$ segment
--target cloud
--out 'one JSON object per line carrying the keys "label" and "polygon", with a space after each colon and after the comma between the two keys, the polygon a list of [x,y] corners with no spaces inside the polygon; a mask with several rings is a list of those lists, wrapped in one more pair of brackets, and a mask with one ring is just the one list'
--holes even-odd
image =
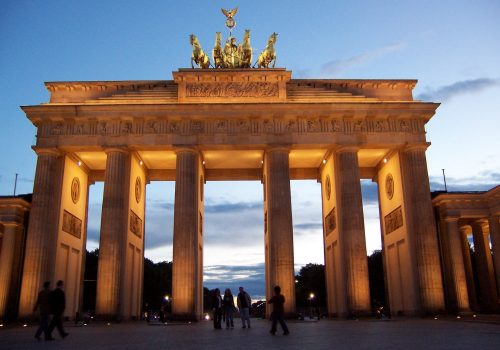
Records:
{"label": "cloud", "polygon": [[[500,184],[500,172],[493,170],[487,170],[477,174],[476,176],[463,178],[450,177],[446,177],[447,188],[449,192],[456,191],[486,191]],[[432,191],[444,191],[444,180],[442,176],[430,176],[430,186]]]}
{"label": "cloud", "polygon": [[338,59],[327,62],[321,66],[320,72],[322,77],[331,76],[337,76],[345,71],[357,66],[361,65],[390,53],[401,50],[407,44],[402,42],[382,47],[369,51],[363,53],[346,59]]}
{"label": "cloud", "polygon": [[250,295],[253,301],[265,298],[265,264],[263,263],[253,265],[230,266],[224,265],[213,265],[204,267],[204,287],[211,289],[219,288],[223,293],[226,288],[230,288],[234,296],[237,295],[239,286],[243,286]]}
{"label": "cloud", "polygon": [[322,229],[322,223],[320,222],[307,222],[305,223],[295,224],[293,227],[294,231],[299,230],[313,230]]}
{"label": "cloud", "polygon": [[465,94],[476,93],[496,86],[500,86],[500,79],[478,78],[478,79],[459,81],[449,85],[442,86],[436,89],[427,89],[427,91],[418,95],[417,99],[421,100],[430,101],[439,101],[444,102],[450,100],[456,96]]}
{"label": "cloud", "polygon": [[230,203],[210,204],[206,205],[204,209],[205,213],[233,213],[258,209],[258,210],[263,211],[263,202],[237,202],[235,203]]}

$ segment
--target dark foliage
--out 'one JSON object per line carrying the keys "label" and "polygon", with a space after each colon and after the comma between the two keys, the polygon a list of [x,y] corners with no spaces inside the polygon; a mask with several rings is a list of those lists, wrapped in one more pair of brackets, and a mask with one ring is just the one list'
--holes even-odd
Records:
{"label": "dark foliage", "polygon": [[[296,274],[296,305],[299,307],[305,307],[309,306],[322,307],[326,307],[326,292],[325,269],[324,265],[320,264],[311,264],[311,263],[302,267],[297,276]],[[314,292],[314,299],[310,300],[310,294]]]}
{"label": "dark foliage", "polygon": [[165,296],[170,295],[171,297],[172,289],[172,262],[160,262],[155,264],[150,259],[144,258],[144,279],[143,300],[143,304],[148,304],[150,309],[155,310],[160,309]]}
{"label": "dark foliage", "polygon": [[387,305],[386,301],[384,280],[383,259],[382,250],[375,250],[368,258],[369,281],[370,289],[370,295],[372,304],[372,308],[378,305]]}
{"label": "dark foliage", "polygon": [[86,253],[85,268],[84,279],[83,302],[83,311],[95,310],[96,300],[97,271],[98,267],[98,263],[99,249],[94,249],[96,250],[89,252],[88,250]]}

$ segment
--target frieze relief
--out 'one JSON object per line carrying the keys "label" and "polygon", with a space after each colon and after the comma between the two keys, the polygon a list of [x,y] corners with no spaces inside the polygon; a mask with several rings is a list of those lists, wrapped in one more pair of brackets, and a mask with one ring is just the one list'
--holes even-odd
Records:
{"label": "frieze relief", "polygon": [[403,226],[403,215],[401,206],[400,206],[394,210],[390,213],[384,217],[385,230],[385,234],[387,235],[393,232],[399,228]]}
{"label": "frieze relief", "polygon": [[388,132],[405,133],[425,133],[425,122],[417,119],[407,119],[403,120],[393,119],[367,119],[338,118],[334,119],[327,117],[314,118],[299,116],[294,118],[278,116],[269,118],[259,119],[255,117],[211,120],[180,120],[176,119],[164,120],[153,119],[147,120],[122,121],[116,120],[91,120],[87,122],[73,122],[69,123],[59,122],[46,123],[39,126],[38,135],[43,137],[62,136],[82,136],[101,135],[118,136],[150,134],[176,134],[180,135],[203,134],[224,134],[247,133],[281,134],[304,133],[384,133]]}
{"label": "frieze relief", "polygon": [[81,238],[82,230],[82,220],[77,217],[69,212],[65,210],[64,209],[63,215],[63,219],[62,230],[79,239]]}
{"label": "frieze relief", "polygon": [[215,98],[226,97],[257,97],[261,98],[272,97],[277,97],[279,94],[279,87],[277,83],[257,82],[247,82],[245,83],[235,82],[229,83],[208,83],[186,84],[186,97],[193,97]]}

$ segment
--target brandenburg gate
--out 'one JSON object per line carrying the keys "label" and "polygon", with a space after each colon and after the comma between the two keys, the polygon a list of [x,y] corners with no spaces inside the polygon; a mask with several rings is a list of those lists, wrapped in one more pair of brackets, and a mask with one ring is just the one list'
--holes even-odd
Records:
{"label": "brandenburg gate", "polygon": [[63,279],[66,283],[67,315],[75,315],[81,304],[87,227],[88,188],[96,181],[104,181],[98,272],[96,314],[109,318],[132,319],[141,316],[146,186],[150,181],[175,181],[173,261],[173,315],[179,318],[199,319],[202,315],[204,188],[207,181],[260,180],[263,188],[266,295],[271,297],[273,285],[280,285],[287,300],[286,311],[293,314],[295,307],[293,240],[290,179],[313,179],[321,183],[328,310],[330,316],[364,315],[371,311],[360,179],[372,179],[378,186],[384,260],[391,311],[411,315],[437,312],[444,309],[444,297],[438,245],[427,172],[425,126],[439,105],[415,100],[411,97],[416,80],[372,80],[292,79],[292,73],[282,68],[238,69],[195,69],[175,70],[173,80],[138,81],[49,82],[50,101],[39,105],[21,107],[37,129],[37,140],[34,149],[38,157],[22,280],[19,315],[23,317],[32,314],[33,303],[43,281]]}

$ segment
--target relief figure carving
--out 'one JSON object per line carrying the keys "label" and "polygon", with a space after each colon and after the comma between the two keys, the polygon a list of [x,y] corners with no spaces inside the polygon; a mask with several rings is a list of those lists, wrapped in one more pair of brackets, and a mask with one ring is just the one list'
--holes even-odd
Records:
{"label": "relief figure carving", "polygon": [[231,83],[220,84],[213,83],[191,84],[186,84],[186,96],[189,97],[262,97],[274,97],[278,96],[279,90],[277,83],[255,82],[247,82],[245,83],[233,82]]}

